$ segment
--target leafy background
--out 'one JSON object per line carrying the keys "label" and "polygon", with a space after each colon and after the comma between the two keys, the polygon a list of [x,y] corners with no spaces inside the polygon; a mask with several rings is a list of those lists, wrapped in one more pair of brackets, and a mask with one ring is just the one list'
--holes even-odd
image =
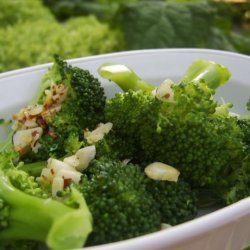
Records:
{"label": "leafy background", "polygon": [[238,2],[228,2],[208,0],[89,0],[8,0],[0,2],[0,72],[52,61],[53,54],[58,53],[65,59],[118,51],[153,48],[211,48],[238,52],[244,54],[250,54],[250,2],[242,0]]}

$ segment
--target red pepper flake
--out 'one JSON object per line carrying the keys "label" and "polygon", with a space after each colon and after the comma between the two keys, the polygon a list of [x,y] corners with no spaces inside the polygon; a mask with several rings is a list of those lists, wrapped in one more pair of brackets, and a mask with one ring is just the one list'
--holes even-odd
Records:
{"label": "red pepper flake", "polygon": [[38,131],[34,131],[31,133],[32,137],[35,137],[38,133],[39,135]]}
{"label": "red pepper flake", "polygon": [[64,178],[63,176],[64,184],[64,188],[70,185],[72,181],[72,179],[68,178]]}
{"label": "red pepper flake", "polygon": [[58,137],[54,131],[50,130],[48,131],[48,135],[54,139],[56,139]]}
{"label": "red pepper flake", "polygon": [[45,128],[47,127],[47,123],[46,122],[42,117],[38,117],[36,123],[37,121],[37,123],[40,127]]}
{"label": "red pepper flake", "polygon": [[170,95],[168,92],[165,96],[164,94],[164,98],[167,99],[171,96]]}

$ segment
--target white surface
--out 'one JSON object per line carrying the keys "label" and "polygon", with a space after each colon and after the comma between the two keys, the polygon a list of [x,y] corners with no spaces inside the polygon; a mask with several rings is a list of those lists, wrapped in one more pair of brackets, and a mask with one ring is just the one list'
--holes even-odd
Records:
{"label": "white surface", "polygon": [[[232,74],[229,83],[218,90],[218,98],[221,97],[227,102],[233,102],[235,105],[232,111],[243,114],[246,113],[245,105],[250,96],[250,76],[249,72],[250,68],[250,57],[233,53],[213,50],[199,49],[159,49],[155,50],[147,50],[135,51],[74,59],[69,61],[72,64],[89,70],[102,81],[108,96],[111,96],[120,89],[107,81],[100,78],[97,74],[97,69],[103,62],[109,62],[126,64],[137,72],[139,76],[145,80],[157,84],[161,83],[164,79],[168,78],[178,81],[192,61],[199,58],[216,61],[228,67]],[[235,204],[191,221],[163,231],[121,242],[95,247],[87,248],[93,250],[169,250],[240,250],[250,244],[250,197]],[[10,118],[11,114],[15,112],[31,98],[34,94],[42,76],[50,64],[46,64],[0,74],[0,117]]]}

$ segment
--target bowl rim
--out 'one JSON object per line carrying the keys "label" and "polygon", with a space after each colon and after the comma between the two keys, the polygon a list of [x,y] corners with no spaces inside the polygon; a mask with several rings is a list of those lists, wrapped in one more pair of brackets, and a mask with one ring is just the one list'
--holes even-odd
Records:
{"label": "bowl rim", "polygon": [[[75,64],[84,62],[93,61],[100,59],[110,58],[110,57],[114,58],[118,58],[122,56],[131,57],[129,56],[143,55],[147,54],[148,55],[157,53],[180,54],[185,53],[200,54],[217,55],[221,55],[240,58],[249,62],[250,56],[240,53],[223,50],[210,49],[200,48],[199,49],[195,48],[158,48],[156,49],[145,49],[139,50],[123,51],[108,53],[97,55],[82,57],[75,58],[71,59],[67,59],[65,60],[71,64]],[[2,79],[10,76],[14,76],[19,74],[32,72],[41,70],[47,68],[52,65],[52,61],[47,63],[41,64],[33,66],[23,67],[25,68],[16,69],[5,72],[0,73],[0,79]]]}

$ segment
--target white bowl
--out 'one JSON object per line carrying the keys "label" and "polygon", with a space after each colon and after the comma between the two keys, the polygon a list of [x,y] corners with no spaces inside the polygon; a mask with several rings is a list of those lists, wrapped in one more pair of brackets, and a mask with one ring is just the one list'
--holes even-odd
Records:
{"label": "white bowl", "polygon": [[[111,96],[120,89],[97,75],[97,69],[103,62],[109,62],[126,64],[136,71],[143,79],[155,84],[161,83],[164,79],[169,78],[178,81],[189,65],[196,59],[201,58],[215,61],[228,67],[232,74],[229,83],[218,90],[217,98],[222,98],[227,102],[233,102],[235,105],[232,111],[243,114],[247,113],[245,105],[250,96],[250,76],[249,72],[250,68],[250,57],[245,55],[222,51],[202,49],[155,49],[153,50],[146,50],[125,52],[102,55],[69,60],[71,64],[87,69],[102,81],[103,85],[108,96]],[[163,231],[158,232],[124,241],[85,249],[98,250],[175,250],[238,250],[242,249],[250,244],[250,197],[243,200],[232,205],[210,213],[198,218]],[[12,114],[29,101],[34,94],[41,78],[51,64],[45,64],[0,74],[0,118],[10,118]],[[3,131],[0,131],[0,137],[3,136]]]}

